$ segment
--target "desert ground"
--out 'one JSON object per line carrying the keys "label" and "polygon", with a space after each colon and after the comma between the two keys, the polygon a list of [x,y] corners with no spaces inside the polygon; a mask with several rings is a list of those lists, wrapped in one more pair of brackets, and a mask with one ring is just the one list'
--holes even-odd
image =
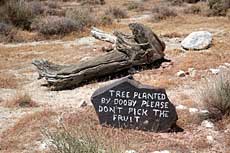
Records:
{"label": "desert ground", "polygon": [[[102,24],[93,25],[111,34],[116,30],[129,33],[128,24],[135,22],[141,23],[151,28],[166,44],[165,57],[170,62],[164,62],[157,68],[144,68],[136,71],[133,76],[137,81],[150,86],[165,88],[170,100],[177,108],[178,118],[177,124],[185,131],[176,133],[159,133],[147,132],[125,129],[116,129],[100,126],[90,99],[94,91],[117,80],[122,77],[111,78],[107,76],[105,79],[92,81],[73,89],[54,91],[43,85],[46,81],[44,79],[38,80],[38,73],[36,67],[31,63],[35,59],[46,59],[58,64],[75,64],[82,60],[105,54],[102,48],[110,45],[110,43],[93,38],[90,32],[92,26],[87,26],[84,30],[74,31],[64,35],[55,34],[48,36],[37,31],[14,27],[17,31],[12,40],[2,39],[0,45],[0,153],[25,153],[56,152],[49,139],[53,138],[46,135],[44,131],[54,132],[62,130],[63,126],[74,135],[85,134],[97,139],[106,153],[109,152],[124,153],[132,150],[141,153],[167,152],[174,153],[208,153],[230,153],[230,119],[227,115],[218,120],[210,119],[205,115],[208,109],[202,100],[200,90],[207,80],[218,77],[221,71],[230,70],[230,16],[224,16],[206,15],[207,2],[188,3],[184,2],[180,5],[174,5],[167,1],[159,0],[140,0],[121,1],[105,0],[105,4],[83,4],[79,1],[58,1],[54,2],[60,11],[72,8],[90,7],[94,15],[100,17],[107,8],[115,6],[126,11],[126,17],[112,19],[113,23]],[[181,41],[193,31],[207,31],[211,33],[213,38],[211,47],[201,50],[186,50],[181,47]],[[163,18],[156,22],[154,17],[152,9],[164,4],[178,15]],[[197,13],[186,11],[195,6],[201,9]],[[177,76],[178,71],[185,71],[185,76]],[[70,149],[61,153],[72,153]],[[218,69],[216,74],[212,69]],[[208,91],[203,93],[209,95]]]}

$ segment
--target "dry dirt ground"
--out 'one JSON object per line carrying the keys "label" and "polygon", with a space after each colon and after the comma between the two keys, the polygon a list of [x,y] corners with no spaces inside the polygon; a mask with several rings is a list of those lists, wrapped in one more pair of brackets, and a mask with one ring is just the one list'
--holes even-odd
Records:
{"label": "dry dirt ground", "polygon": [[[230,21],[224,17],[205,17],[197,15],[182,15],[162,21],[158,23],[153,23],[148,20],[150,16],[148,11],[142,12],[130,13],[133,17],[126,19],[121,19],[114,24],[108,27],[102,27],[104,31],[112,32],[114,29],[128,32],[127,24],[131,22],[140,22],[147,25],[165,41],[167,47],[165,51],[166,57],[172,61],[163,63],[160,68],[140,71],[134,74],[134,78],[144,84],[166,88],[168,94],[170,99],[178,109],[179,118],[178,125],[184,129],[184,132],[159,134],[125,130],[120,132],[115,131],[120,139],[129,138],[129,145],[124,146],[124,150],[128,150],[133,149],[139,152],[148,153],[160,150],[167,150],[171,152],[221,152],[226,153],[230,152],[230,123],[217,122],[212,128],[205,127],[201,124],[202,119],[198,117],[204,108],[202,103],[199,99],[198,92],[199,86],[207,77],[214,75],[208,70],[211,68],[216,68],[225,63],[230,63],[230,49],[229,45],[230,35]],[[91,107],[90,97],[95,90],[115,80],[107,80],[99,82],[95,81],[91,83],[72,90],[56,91],[50,91],[47,87],[43,86],[44,80],[37,80],[38,74],[35,68],[31,63],[33,59],[37,59],[44,58],[59,64],[71,64],[103,53],[100,48],[108,44],[99,41],[90,36],[88,33],[86,37],[68,40],[52,40],[40,42],[32,42],[16,44],[0,44],[0,152],[7,153],[21,153],[44,152],[48,149],[44,143],[44,139],[40,132],[41,127],[46,126],[52,126],[57,123],[59,118],[68,118],[71,116],[73,120],[78,121],[85,118],[80,115],[87,116],[84,112],[84,108],[90,108],[91,112],[89,115],[96,115]],[[201,51],[183,51],[180,46],[181,40],[190,33],[199,30],[207,30],[213,34],[213,40],[211,48]],[[10,108],[5,106],[4,104],[13,100],[16,96],[22,94],[28,94],[37,103],[38,107],[24,108],[16,107]],[[180,70],[188,71],[189,68],[194,68],[196,72],[195,76],[186,75],[185,77],[179,77],[175,74]],[[115,141],[115,135],[107,135],[116,142],[121,144],[125,139],[120,142]],[[94,126],[99,127],[97,120],[93,117]],[[84,102],[88,105],[85,107],[81,107]]]}

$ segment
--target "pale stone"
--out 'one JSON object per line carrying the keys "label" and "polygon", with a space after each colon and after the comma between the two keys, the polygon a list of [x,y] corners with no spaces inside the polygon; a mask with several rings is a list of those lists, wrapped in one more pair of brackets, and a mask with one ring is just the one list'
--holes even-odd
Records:
{"label": "pale stone", "polygon": [[210,45],[212,41],[212,34],[210,32],[206,31],[196,31],[198,32],[193,32],[186,37],[181,43],[182,48],[186,49],[197,50],[207,49]]}
{"label": "pale stone", "polygon": [[214,124],[211,122],[207,120],[204,120],[201,124],[201,126],[208,128],[214,128]]}
{"label": "pale stone", "polygon": [[178,71],[176,75],[179,77],[185,77],[185,75],[186,75],[184,71],[180,70],[181,71]]}

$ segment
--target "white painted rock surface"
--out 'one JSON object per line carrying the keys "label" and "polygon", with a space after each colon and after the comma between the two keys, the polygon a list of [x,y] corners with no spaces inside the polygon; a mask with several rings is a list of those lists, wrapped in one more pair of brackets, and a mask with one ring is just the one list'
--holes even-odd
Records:
{"label": "white painted rock surface", "polygon": [[198,32],[193,32],[186,37],[181,43],[182,48],[186,49],[197,50],[207,49],[211,44],[212,40],[212,34],[210,32],[206,31],[196,31]]}

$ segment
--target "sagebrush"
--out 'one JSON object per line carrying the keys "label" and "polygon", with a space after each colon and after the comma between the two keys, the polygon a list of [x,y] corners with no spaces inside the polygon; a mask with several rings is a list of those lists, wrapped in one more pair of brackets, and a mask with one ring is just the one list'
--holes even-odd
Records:
{"label": "sagebrush", "polygon": [[115,6],[113,7],[109,7],[105,12],[106,14],[112,16],[114,18],[119,19],[128,17],[127,12],[125,10]]}
{"label": "sagebrush", "polygon": [[76,24],[72,19],[64,17],[54,16],[48,16],[46,17],[38,18],[35,20],[34,21],[31,27],[32,27],[33,30],[36,30],[45,35],[55,35],[60,34],[65,35],[63,34],[69,33],[75,30],[76,30],[77,25]]}
{"label": "sagebrush", "polygon": [[209,79],[203,86],[200,91],[200,96],[205,106],[209,111],[211,116],[218,118],[220,118],[225,115],[228,116],[230,116],[230,72],[229,70],[225,72],[222,72],[220,75]]}
{"label": "sagebrush", "polygon": [[155,6],[152,10],[152,20],[153,22],[157,22],[161,20],[164,20],[171,17],[176,17],[177,15],[177,13],[172,9],[171,9],[165,5],[158,5],[160,6]]}
{"label": "sagebrush", "polygon": [[215,16],[226,16],[228,12],[228,11],[230,8],[230,0],[209,0],[208,2],[209,10],[210,8],[209,13],[208,15]]}

